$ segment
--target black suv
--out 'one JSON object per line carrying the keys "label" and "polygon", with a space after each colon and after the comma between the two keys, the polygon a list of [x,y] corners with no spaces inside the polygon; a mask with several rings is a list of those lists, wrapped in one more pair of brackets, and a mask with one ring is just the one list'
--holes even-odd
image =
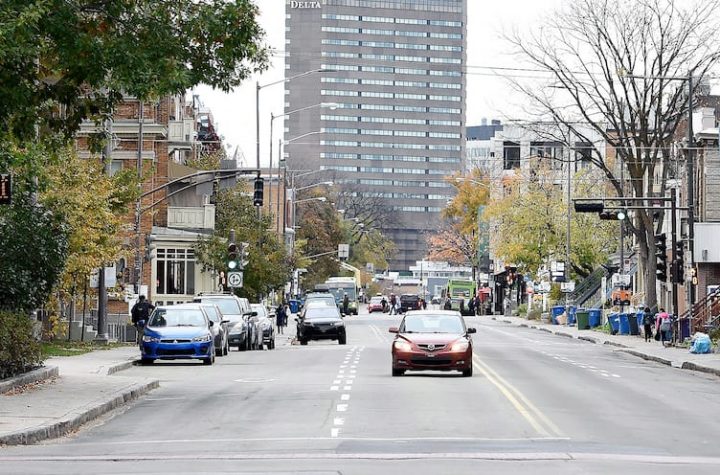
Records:
{"label": "black suv", "polygon": [[411,310],[421,310],[420,299],[418,295],[414,294],[404,294],[400,296],[400,300],[401,308],[400,307],[401,314]]}

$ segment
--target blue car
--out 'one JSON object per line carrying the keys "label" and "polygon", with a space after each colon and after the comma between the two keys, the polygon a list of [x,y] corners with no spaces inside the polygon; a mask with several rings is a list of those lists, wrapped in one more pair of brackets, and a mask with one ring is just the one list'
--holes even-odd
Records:
{"label": "blue car", "polygon": [[171,360],[180,359],[201,359],[205,365],[212,365],[215,361],[215,354],[213,338],[211,328],[213,323],[203,309],[196,305],[180,305],[156,307],[144,327],[141,345],[141,363],[150,364],[157,359]]}

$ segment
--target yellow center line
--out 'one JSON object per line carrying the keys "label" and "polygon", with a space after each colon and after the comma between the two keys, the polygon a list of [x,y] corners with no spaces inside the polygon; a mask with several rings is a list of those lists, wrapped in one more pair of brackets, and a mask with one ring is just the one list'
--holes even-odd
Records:
{"label": "yellow center line", "polygon": [[562,437],[563,435],[562,431],[524,395],[516,388],[485,363],[476,355],[474,355],[474,361],[476,361],[478,365],[486,369],[490,373],[509,390],[515,394],[525,405],[530,410],[553,432],[555,436]]}
{"label": "yellow center line", "polygon": [[473,360],[479,367],[478,369],[491,383],[497,387],[500,391],[513,406],[530,424],[540,436],[550,437],[550,433],[537,421],[526,407],[522,405],[509,389],[497,380],[493,376],[484,366],[476,355],[474,355]]}

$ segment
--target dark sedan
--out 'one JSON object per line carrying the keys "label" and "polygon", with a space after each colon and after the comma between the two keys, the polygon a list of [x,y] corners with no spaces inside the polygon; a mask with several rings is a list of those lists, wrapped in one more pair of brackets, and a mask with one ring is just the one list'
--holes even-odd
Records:
{"label": "dark sedan", "polygon": [[397,334],[392,344],[392,376],[401,376],[408,370],[426,370],[459,371],[465,376],[473,376],[473,346],[470,334],[475,333],[475,328],[467,328],[461,315],[455,311],[412,311],[407,313],[403,319],[399,328],[390,328],[390,332]]}
{"label": "dark sedan", "polygon": [[321,340],[325,339],[336,340],[342,345],[346,344],[346,330],[344,322],[337,307],[324,304],[325,303],[314,303],[316,304],[306,305],[297,319],[297,339],[301,345],[307,345],[308,341],[313,340]]}

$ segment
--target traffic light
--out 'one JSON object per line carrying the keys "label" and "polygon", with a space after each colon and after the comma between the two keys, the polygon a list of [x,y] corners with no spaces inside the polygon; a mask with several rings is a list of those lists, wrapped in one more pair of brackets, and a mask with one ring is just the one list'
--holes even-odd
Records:
{"label": "traffic light", "polygon": [[622,210],[615,210],[613,211],[604,211],[599,213],[599,218],[602,220],[624,220],[627,215],[626,211]]}
{"label": "traffic light", "polygon": [[675,244],[674,254],[673,271],[673,282],[681,284],[684,283],[684,245],[683,241],[677,241]]}
{"label": "traffic light", "polygon": [[654,235],[656,265],[656,276],[657,280],[665,282],[667,279],[667,260],[666,235],[664,234]]}
{"label": "traffic light", "polygon": [[576,212],[595,212],[599,213],[603,212],[604,208],[604,203],[598,203],[574,202],[574,208]]}
{"label": "traffic light", "polygon": [[240,269],[244,269],[249,263],[249,253],[248,249],[249,247],[249,243],[243,242],[240,245],[240,259],[239,261]]}
{"label": "traffic light", "polygon": [[238,249],[237,245],[233,242],[228,244],[228,268],[230,271],[235,270],[238,266]]}
{"label": "traffic light", "polygon": [[264,179],[261,177],[255,177],[254,188],[253,202],[254,206],[259,207],[263,206],[263,201]]}

